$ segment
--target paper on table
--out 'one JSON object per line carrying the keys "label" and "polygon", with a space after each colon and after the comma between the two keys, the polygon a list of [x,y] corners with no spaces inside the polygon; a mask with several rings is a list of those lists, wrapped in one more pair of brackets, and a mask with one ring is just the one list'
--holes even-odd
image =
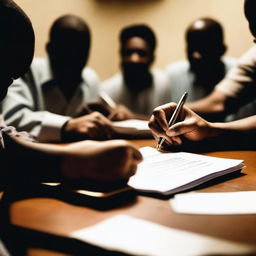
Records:
{"label": "paper on table", "polygon": [[152,134],[148,126],[148,121],[144,120],[130,119],[129,120],[121,121],[115,121],[111,123],[113,123],[113,127],[115,131],[121,134],[134,135],[143,135],[147,137],[152,137]]}
{"label": "paper on table", "polygon": [[256,251],[256,247],[248,245],[215,238],[194,233],[166,227],[158,224],[128,216],[122,215],[117,215],[94,226],[76,231],[71,234],[72,237],[82,240],[109,250],[115,250],[135,255],[142,255],[167,256],[174,255],[181,256],[208,255],[229,253],[230,255],[251,253]]}
{"label": "paper on table", "polygon": [[157,192],[165,194],[170,194],[194,187],[202,183],[214,178],[240,169],[244,166],[241,160],[227,159],[182,152],[176,153],[159,153],[156,149],[149,147],[145,147],[140,150],[144,158],[143,162],[139,164],[136,174],[130,178],[128,184],[134,188],[142,191]]}
{"label": "paper on table", "polygon": [[240,192],[235,192],[213,193],[187,193],[175,195],[176,196],[172,199],[170,201],[171,206],[175,212],[181,213],[192,214],[252,214],[256,214],[256,204],[253,202],[256,202],[256,191],[244,191]]}

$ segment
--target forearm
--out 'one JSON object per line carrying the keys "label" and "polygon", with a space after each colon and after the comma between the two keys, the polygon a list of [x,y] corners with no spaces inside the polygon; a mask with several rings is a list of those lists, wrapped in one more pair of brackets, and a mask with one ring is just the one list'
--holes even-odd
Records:
{"label": "forearm", "polygon": [[216,134],[226,132],[226,133],[231,132],[242,132],[240,133],[252,132],[256,131],[256,115],[254,115],[246,118],[231,122],[210,123],[212,129],[216,131]]}
{"label": "forearm", "polygon": [[59,141],[61,140],[61,127],[71,118],[69,117],[56,114],[45,111],[32,111],[26,108],[18,111],[12,116],[7,119],[6,123],[15,127],[20,130],[28,132],[40,142]]}
{"label": "forearm", "polygon": [[195,112],[201,115],[212,114],[216,114],[224,112],[225,108],[225,103],[228,97],[224,94],[221,92],[217,90],[214,90],[211,94],[199,100],[194,102],[188,103],[185,105],[187,106]]}
{"label": "forearm", "polygon": [[5,156],[5,166],[1,175],[4,176],[6,181],[4,185],[7,186],[24,183],[56,182],[58,182],[63,179],[60,168],[62,160],[63,151],[60,146],[47,144],[35,143],[27,141],[23,139],[17,137],[13,137],[5,136],[5,150],[3,151]]}

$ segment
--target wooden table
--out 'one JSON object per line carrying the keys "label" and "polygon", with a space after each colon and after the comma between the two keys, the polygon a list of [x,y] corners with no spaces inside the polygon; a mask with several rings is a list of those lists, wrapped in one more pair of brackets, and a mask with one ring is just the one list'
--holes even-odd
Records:
{"label": "wooden table", "polygon": [[[66,236],[71,232],[97,223],[116,214],[123,214],[141,218],[161,224],[166,226],[183,230],[192,231],[201,234],[209,235],[214,237],[223,238],[234,241],[256,244],[256,215],[235,215],[231,216],[195,215],[176,214],[170,207],[167,200],[163,200],[142,196],[138,196],[137,200],[133,203],[125,205],[121,207],[110,210],[102,211],[76,205],[55,199],[49,198],[30,198],[16,201],[10,205],[10,217],[11,223],[19,226]],[[215,152],[207,153],[206,155],[239,159],[244,159],[246,167],[242,172],[244,175],[242,175],[198,190],[202,191],[220,192],[227,191],[236,191],[255,190],[256,186],[256,151],[229,151],[225,152]],[[66,255],[35,249],[29,251],[29,255]],[[155,141],[151,140],[138,140],[131,142],[138,146],[144,146],[148,145],[155,146]]]}

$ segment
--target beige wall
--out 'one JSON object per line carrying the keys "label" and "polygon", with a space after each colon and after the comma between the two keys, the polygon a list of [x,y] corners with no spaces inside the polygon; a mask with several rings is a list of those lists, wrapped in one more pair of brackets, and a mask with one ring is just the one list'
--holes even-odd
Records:
{"label": "beige wall", "polygon": [[120,29],[124,26],[133,23],[147,23],[154,28],[159,41],[155,66],[162,68],[168,63],[185,57],[184,48],[184,30],[191,21],[202,16],[210,16],[217,19],[224,24],[226,35],[226,42],[229,48],[227,54],[238,57],[252,44],[252,37],[248,30],[246,21],[243,14],[243,0],[15,0],[24,9],[31,19],[36,33],[36,56],[45,56],[45,44],[47,40],[49,27],[54,20],[59,16],[68,13],[76,14],[84,18],[89,24],[91,28],[93,36],[92,48],[89,63],[90,66],[97,70],[98,74],[104,79],[110,76],[118,70],[118,34]]}

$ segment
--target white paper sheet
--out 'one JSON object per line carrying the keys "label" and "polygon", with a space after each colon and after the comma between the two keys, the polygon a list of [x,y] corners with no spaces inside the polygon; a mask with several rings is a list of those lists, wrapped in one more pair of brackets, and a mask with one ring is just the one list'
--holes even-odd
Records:
{"label": "white paper sheet", "polygon": [[149,147],[141,148],[141,152],[144,158],[143,162],[139,164],[136,174],[130,178],[128,184],[132,187],[139,190],[148,191],[166,192],[169,191],[174,190],[173,192],[179,191],[193,187],[215,177],[237,170],[241,169],[243,165],[241,160],[227,159],[182,152],[176,153],[159,153],[156,149]]}
{"label": "white paper sheet", "polygon": [[128,135],[139,135],[148,137],[152,137],[152,135],[151,131],[148,126],[148,121],[142,120],[132,119],[128,119],[130,120],[120,121],[116,121],[112,122],[114,130],[119,133],[121,134]]}
{"label": "white paper sheet", "polygon": [[175,212],[179,213],[194,214],[213,214],[211,215],[220,214],[220,215],[227,214],[256,214],[256,191],[243,191],[241,192],[235,192],[213,193],[187,193],[175,195],[176,196],[172,199],[170,201],[171,206]]}
{"label": "white paper sheet", "polygon": [[94,226],[73,232],[71,236],[90,243],[107,249],[120,251],[134,255],[175,256],[194,256],[212,254],[222,254],[229,253],[230,255],[250,253],[256,251],[256,248],[249,245],[241,244],[225,240],[219,239],[190,232],[170,228],[151,222],[124,215],[117,215]]}
{"label": "white paper sheet", "polygon": [[121,121],[117,121],[113,122],[113,123],[115,127],[132,128],[139,130],[145,130],[149,131],[150,130],[148,126],[148,121],[144,120],[130,119],[129,120]]}

